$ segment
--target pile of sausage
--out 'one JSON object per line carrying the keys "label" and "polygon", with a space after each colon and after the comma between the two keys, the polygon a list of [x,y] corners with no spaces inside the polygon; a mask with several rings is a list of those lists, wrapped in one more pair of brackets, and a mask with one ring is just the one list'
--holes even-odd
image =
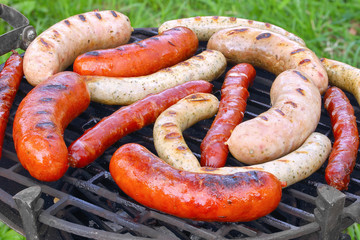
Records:
{"label": "pile of sausage", "polygon": [[[39,35],[27,49],[23,59],[16,53],[9,58],[0,75],[1,82],[2,136],[6,128],[8,113],[23,74],[34,87],[21,102],[16,113],[13,126],[13,135],[16,152],[20,162],[33,177],[41,181],[55,181],[60,179],[70,167],[78,168],[85,167],[102,155],[109,147],[126,135],[154,123],[153,135],[157,156],[139,144],[131,143],[121,146],[110,159],[109,171],[120,189],[141,204],[175,216],[197,220],[230,222],[255,220],[272,212],[280,202],[282,189],[307,177],[316,171],[328,160],[325,177],[328,184],[340,190],[347,189],[351,172],[355,164],[359,142],[358,131],[353,109],[342,89],[354,94],[360,103],[360,91],[357,83],[360,79],[360,70],[345,64],[328,59],[319,59],[305,44],[301,38],[277,26],[247,19],[209,16],[174,20],[163,23],[158,29],[159,34],[135,43],[128,43],[133,29],[128,17],[116,11],[94,11],[70,17],[54,25]],[[277,75],[270,89],[271,109],[252,119],[242,122],[249,92],[256,75],[255,68],[262,68]],[[67,147],[63,138],[64,130],[71,121],[88,108],[91,101],[122,106],[112,114],[104,118]],[[213,117],[214,120],[201,145],[201,159],[197,159],[186,144],[181,132],[199,121]],[[331,119],[335,141],[333,147],[328,137],[315,131],[321,115],[322,97]],[[212,94],[212,81],[224,73],[227,66],[231,66],[224,79],[220,100]],[[229,153],[247,167],[225,167]],[[207,41],[207,49],[195,56],[200,41]],[[72,65],[73,71],[65,70]]]}

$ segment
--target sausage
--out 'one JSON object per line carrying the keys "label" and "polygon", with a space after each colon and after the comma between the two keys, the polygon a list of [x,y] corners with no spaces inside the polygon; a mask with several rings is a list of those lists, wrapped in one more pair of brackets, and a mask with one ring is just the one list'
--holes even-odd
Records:
{"label": "sausage", "polygon": [[91,163],[98,157],[108,148],[117,141],[124,136],[154,122],[160,113],[175,103],[180,99],[190,94],[197,92],[211,92],[213,87],[211,83],[202,80],[187,82],[169,89],[163,91],[157,94],[150,95],[143,99],[138,101],[131,105],[122,107],[109,116],[104,118],[93,127],[85,132],[82,136],[73,142],[69,147],[69,162],[72,167],[83,167]]}
{"label": "sausage", "polygon": [[163,68],[171,66],[187,59],[196,53],[199,43],[197,37],[194,32],[187,28],[183,27],[177,27],[168,30],[158,35],[133,43],[124,45],[113,49],[99,50],[95,50],[81,55],[76,58],[73,67],[74,72],[83,75],[93,75],[113,77],[136,77],[151,74]]}
{"label": "sausage", "polygon": [[184,171],[200,173],[227,174],[232,174],[251,170],[256,171],[265,171],[270,173],[277,177],[282,182],[284,187],[289,186],[308,177],[323,165],[330,153],[331,149],[331,142],[328,137],[320,133],[314,132],[310,135],[300,147],[284,156],[268,162],[251,166],[239,167],[223,167],[219,168],[205,167],[201,167],[197,159],[187,145],[183,137],[182,132],[185,128],[210,115],[215,113],[217,102],[213,95],[197,93],[186,97],[163,112],[157,119],[155,123],[153,132],[155,149],[160,158],[175,168]]}
{"label": "sausage", "polygon": [[313,51],[281,35],[267,31],[259,29],[247,27],[248,28],[234,28],[222,30],[213,35],[208,42],[207,47],[210,49],[217,50],[223,53],[228,61],[235,64],[245,62],[249,63],[256,67],[264,69],[277,75],[286,70],[292,69],[296,69],[300,71],[317,86],[321,94],[325,92],[328,86],[328,79],[327,72],[318,58]]}
{"label": "sausage", "polygon": [[39,35],[29,46],[26,51],[24,57],[24,73],[28,82],[35,86],[52,75],[65,69],[71,65],[78,55],[92,50],[99,49],[112,48],[127,43],[130,38],[132,30],[129,18],[121,13],[114,11],[94,11],[72,16],[57,23],[52,26]]}
{"label": "sausage", "polygon": [[255,69],[249,64],[245,63],[242,63],[235,66],[228,71],[225,77],[221,92],[221,99],[218,112],[212,124],[200,146],[201,154],[201,166],[218,167],[222,167],[225,165],[229,150],[227,145],[225,144],[234,128],[243,120],[244,114],[246,107],[246,101],[249,95],[248,88],[253,83],[256,73]]}
{"label": "sausage", "polygon": [[163,23],[159,28],[159,33],[177,26],[184,26],[189,28],[193,30],[197,35],[199,41],[208,41],[212,35],[220,30],[228,28],[237,27],[252,27],[261,29],[277,33],[285,36],[291,40],[299,43],[300,45],[305,46],[304,40],[294,34],[289,32],[282,28],[278,26],[268,23],[245,19],[233,17],[217,16],[197,16],[199,17],[183,18],[184,19],[171,20]]}
{"label": "sausage", "polygon": [[325,171],[325,178],[327,183],[341,191],[343,190],[347,190],[350,179],[350,175],[354,168],[356,161],[359,145],[359,136],[354,110],[349,100],[343,91],[336,87],[330,87],[326,92],[324,96],[324,106],[330,116],[334,137],[335,139],[331,153],[328,160],[328,164]]}
{"label": "sausage", "polygon": [[17,92],[19,88],[21,80],[23,76],[23,58],[16,51],[12,51],[12,53],[6,61],[4,66],[0,73],[0,156],[1,158],[4,138],[9,116],[11,108]]}
{"label": "sausage", "polygon": [[298,148],[316,128],[319,122],[321,113],[321,96],[315,85],[298,70],[288,70],[281,73],[274,81],[271,87],[270,92],[271,108],[252,119],[243,122],[235,127],[226,144],[228,145],[230,153],[239,161],[248,164],[256,164],[272,160],[280,157]]}
{"label": "sausage", "polygon": [[13,128],[13,134],[15,149],[20,162],[24,168],[28,170],[31,176],[41,181],[55,181],[61,178],[65,173],[69,167],[68,158],[68,150],[63,138],[63,134],[66,127],[69,123],[81,113],[86,110],[90,102],[90,96],[86,84],[83,80],[80,75],[72,72],[60,72],[50,77],[32,89],[21,102],[18,108],[14,119]]}
{"label": "sausage", "polygon": [[282,193],[281,183],[270,173],[258,171],[250,171],[239,173],[223,175],[213,174],[209,171],[205,173],[195,173],[176,169],[168,164],[164,162],[141,145],[133,143],[129,143],[120,147],[113,155],[110,162],[109,169],[112,177],[121,190],[136,201],[146,206],[178,217],[204,221],[234,222],[243,221],[251,221],[264,216],[272,212],[276,208],[280,201]]}
{"label": "sausage", "polygon": [[360,106],[360,69],[357,68],[345,63],[330,59],[326,58],[320,58],[321,61],[326,70],[329,77],[329,84],[337,87],[343,90],[350,92],[356,99]]}
{"label": "sausage", "polygon": [[185,61],[179,63],[171,67],[163,69],[155,73],[149,75],[137,77],[123,78],[96,76],[85,76],[91,95],[93,101],[105,104],[120,105],[129,105],[145,97],[150,94],[158,93],[166,89],[170,88],[188,81],[197,80],[201,80],[212,81],[221,75],[225,70],[227,65],[226,60],[222,53],[210,50],[206,50]]}
{"label": "sausage", "polygon": [[[218,110],[219,104],[219,100],[213,95],[209,93],[194,93],[182,99],[177,103],[165,110],[155,121],[153,131],[153,141],[159,157],[174,167],[182,170],[189,171],[190,169],[199,168],[200,164],[199,162],[183,139],[181,132],[199,121],[213,117]],[[186,163],[183,161],[178,160],[181,159],[186,159]]]}

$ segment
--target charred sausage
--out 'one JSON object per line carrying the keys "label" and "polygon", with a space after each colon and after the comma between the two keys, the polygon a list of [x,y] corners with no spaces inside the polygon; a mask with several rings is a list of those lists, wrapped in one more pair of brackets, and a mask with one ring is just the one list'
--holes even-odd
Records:
{"label": "charred sausage", "polygon": [[233,17],[217,16],[197,16],[199,17],[183,18],[184,19],[171,20],[163,23],[159,28],[160,33],[168,29],[172,28],[176,26],[183,26],[187,27],[191,29],[195,32],[198,37],[199,41],[208,41],[212,35],[220,30],[228,28],[237,27],[252,27],[261,29],[277,33],[285,36],[291,40],[297,42],[301,45],[305,46],[304,40],[294,34],[289,32],[282,28],[278,26],[268,23],[245,19]]}
{"label": "charred sausage", "polygon": [[193,56],[197,50],[198,46],[198,40],[193,31],[185,27],[177,27],[168,30],[158,35],[134,43],[123,45],[113,49],[99,50],[88,52],[77,57],[73,65],[74,72],[83,75],[93,75],[113,77],[137,77],[151,74],[161,69],[172,66]]}
{"label": "charred sausage", "polygon": [[92,128],[88,130],[79,138],[72,143],[69,147],[69,162],[72,167],[84,167],[92,162],[101,155],[104,151],[121,138],[128,134],[154,122],[161,112],[177,102],[180,99],[190,94],[197,92],[211,92],[213,86],[211,83],[201,80],[197,81],[190,81],[163,91],[157,94],[150,95],[145,98],[140,100],[129,106],[122,107],[109,116],[104,118]]}
{"label": "charred sausage", "polygon": [[154,94],[183,83],[194,80],[202,80],[211,81],[217,78],[225,71],[227,63],[223,54],[217,51],[206,50],[187,60],[149,75],[137,77],[121,78],[98,76],[86,76],[86,80],[91,94],[91,99],[94,101],[106,104],[121,105],[129,105],[145,97],[150,94]]}
{"label": "charred sausage", "polygon": [[69,165],[68,160],[68,150],[63,138],[63,134],[66,127],[71,121],[87,108],[90,102],[90,98],[86,84],[78,74],[71,72],[61,72],[52,76],[47,80],[41,83],[31,90],[20,103],[15,116],[13,126],[13,135],[16,153],[23,167],[35,178],[42,181],[55,181],[61,178],[67,170]]}
{"label": "charred sausage", "polygon": [[328,184],[340,190],[347,190],[350,179],[350,175],[355,167],[359,144],[359,136],[354,110],[349,100],[343,91],[336,87],[331,87],[326,92],[324,96],[324,105],[330,117],[333,133],[335,139],[331,153],[328,160],[328,164],[325,171],[325,178]]}
{"label": "charred sausage", "polygon": [[211,126],[202,142],[200,147],[201,151],[201,166],[216,167],[222,167],[225,165],[229,150],[227,145],[225,143],[230,136],[233,130],[243,119],[246,106],[246,101],[249,95],[248,88],[253,83],[256,73],[255,69],[249,64],[245,63],[241,63],[233,67],[227,72],[221,91],[221,98],[218,112]]}
{"label": "charred sausage", "polygon": [[130,22],[128,17],[116,11],[94,11],[72,16],[55,24],[41,34],[30,44],[25,53],[24,58],[24,73],[28,82],[33,85],[37,85],[52,75],[65,69],[71,65],[78,55],[92,50],[99,49],[112,48],[127,43],[130,38],[132,30]]}
{"label": "charred sausage", "polygon": [[23,60],[21,56],[15,51],[13,51],[12,55],[7,59],[3,68],[0,73],[0,157],[1,157],[4,138],[5,133],[11,108],[17,92],[23,75]]}

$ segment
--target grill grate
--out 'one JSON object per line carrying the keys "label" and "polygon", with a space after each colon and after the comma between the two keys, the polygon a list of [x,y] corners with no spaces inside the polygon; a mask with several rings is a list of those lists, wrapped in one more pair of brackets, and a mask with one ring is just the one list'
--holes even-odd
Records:
{"label": "grill grate", "polygon": [[[177,218],[145,207],[135,202],[123,193],[113,181],[108,171],[108,165],[113,152],[120,146],[129,142],[135,142],[143,145],[156,154],[153,144],[152,130],[153,124],[123,138],[106,151],[106,153],[85,169],[69,169],[66,175],[59,181],[52,183],[40,182],[30,176],[22,167],[18,161],[14,148],[12,138],[12,124],[16,110],[21,100],[33,88],[23,79],[12,109],[4,142],[3,156],[0,162],[0,219],[25,236],[25,234],[18,208],[13,198],[19,191],[41,187],[40,198],[34,199],[35,204],[44,199],[43,207],[33,211],[38,215],[36,226],[39,236],[45,239],[112,239],[127,238],[140,239],[145,238],[168,239],[304,239],[318,239],[322,226],[314,212],[317,207],[319,188],[325,185],[324,175],[325,165],[307,179],[284,189],[282,200],[277,209],[270,214],[255,221],[243,223],[210,223]],[[275,76],[258,68],[257,75],[253,86],[249,89],[250,95],[244,121],[253,118],[270,107],[269,89]],[[120,106],[113,106],[91,103],[90,107],[70,124],[64,134],[65,140],[68,145],[102,118],[117,110]],[[344,213],[349,214],[338,223],[338,230],[342,230],[351,225],[354,221],[350,210],[355,210],[359,212],[360,190],[360,166],[357,162],[353,173],[348,191],[343,192],[346,195]],[[208,119],[198,123],[183,132],[190,149],[200,158],[200,144],[213,119]],[[316,130],[328,136],[333,141],[330,122],[326,112],[323,107],[320,122]],[[156,28],[150,29],[135,29],[131,41],[137,41],[157,34]],[[220,98],[220,91],[224,75],[214,82],[214,94]],[[360,117],[360,110],[356,101],[352,95],[347,94],[354,107],[356,116]],[[230,156],[226,165],[233,166],[243,165]],[[198,52],[205,49],[207,43],[201,43]]]}

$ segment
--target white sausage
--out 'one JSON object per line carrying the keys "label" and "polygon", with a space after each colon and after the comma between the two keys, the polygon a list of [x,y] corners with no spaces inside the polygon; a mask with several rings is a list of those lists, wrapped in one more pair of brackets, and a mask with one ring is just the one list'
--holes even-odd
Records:
{"label": "white sausage", "polygon": [[155,73],[149,75],[138,77],[130,77],[126,78],[116,77],[90,76],[85,77],[91,95],[91,99],[94,101],[106,104],[128,105],[150,94],[157,93],[169,88],[173,87],[179,84],[194,80],[201,80],[212,81],[221,75],[225,70],[227,65],[226,60],[221,52],[210,50],[206,50],[185,61],[179,63],[171,67],[163,69]]}
{"label": "white sausage", "polygon": [[331,150],[331,142],[328,137],[320,133],[313,132],[300,147],[287,155],[272,161],[265,163],[251,166],[241,167],[226,167],[218,168],[200,167],[199,162],[188,147],[182,135],[185,128],[194,124],[200,120],[211,117],[214,113],[218,106],[218,101],[210,94],[193,94],[183,99],[163,112],[158,118],[154,125],[154,144],[159,157],[177,169],[193,172],[219,174],[225,175],[254,170],[265,171],[274,175],[287,186],[293,184],[306,178],[319,169],[326,160]]}
{"label": "white sausage", "polygon": [[41,34],[30,44],[25,53],[24,58],[24,73],[28,82],[32,85],[36,85],[58,72],[62,71],[71,65],[77,56],[88,51],[99,49],[112,48],[127,43],[130,38],[132,30],[130,21],[128,17],[116,11],[94,11],[73,16],[55,24]]}
{"label": "white sausage", "polygon": [[249,63],[257,67],[264,69],[277,75],[286,70],[291,69],[296,69],[302,71],[318,88],[322,95],[326,90],[328,86],[328,79],[326,71],[317,56],[309,49],[279,34],[255,28],[245,27],[247,28],[234,28],[222,30],[214,34],[210,39],[207,46],[210,49],[217,50],[223,53],[228,61],[235,64],[244,62]]}
{"label": "white sausage", "polygon": [[304,40],[292,33],[291,33],[280,27],[269,23],[262,22],[239,18],[234,17],[216,16],[204,16],[200,17],[195,17],[172,20],[163,23],[158,29],[159,33],[177,26],[184,26],[189,28],[195,32],[200,42],[201,41],[208,41],[213,34],[220,30],[233,27],[253,27],[278,33],[285,36],[291,40],[297,42],[301,45],[305,46]]}

